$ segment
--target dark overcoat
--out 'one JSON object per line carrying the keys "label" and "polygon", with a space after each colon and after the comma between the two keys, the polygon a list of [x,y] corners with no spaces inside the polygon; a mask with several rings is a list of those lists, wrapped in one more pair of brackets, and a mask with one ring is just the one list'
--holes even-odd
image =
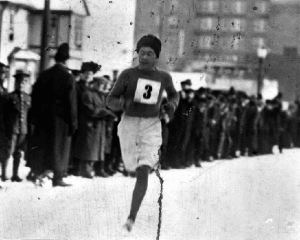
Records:
{"label": "dark overcoat", "polygon": [[67,69],[63,64],[57,63],[57,64],[41,73],[36,83],[34,84],[32,94],[32,107],[29,114],[30,118],[30,123],[33,129],[32,134],[30,137],[28,153],[28,166],[32,168],[32,170],[38,174],[48,169],[53,170],[57,175],[62,174],[67,170],[70,152],[71,136],[77,128],[78,123],[77,114],[77,99],[75,83],[73,76],[69,73]]}
{"label": "dark overcoat", "polygon": [[76,141],[74,153],[74,157],[75,157],[81,160],[92,161],[96,161],[100,160],[99,157],[100,146],[101,132],[104,131],[101,121],[109,114],[105,104],[105,99],[101,97],[97,91],[87,88],[82,92],[82,99],[80,105],[80,109],[79,126]]}
{"label": "dark overcoat", "polygon": [[9,141],[7,137],[7,132],[5,126],[5,122],[4,115],[5,111],[4,111],[8,98],[8,94],[6,90],[7,89],[2,89],[0,85],[0,162],[4,161],[5,160],[9,157],[10,151]]}

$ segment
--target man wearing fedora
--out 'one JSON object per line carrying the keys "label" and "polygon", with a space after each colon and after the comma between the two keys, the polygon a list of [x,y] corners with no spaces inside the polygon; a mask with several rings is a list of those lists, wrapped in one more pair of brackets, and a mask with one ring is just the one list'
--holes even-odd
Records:
{"label": "man wearing fedora", "polygon": [[59,186],[66,187],[71,185],[63,181],[68,168],[71,143],[72,136],[77,128],[77,98],[75,81],[73,76],[69,71],[65,63],[69,58],[69,45],[63,42],[59,47],[55,56],[56,65],[42,72],[33,87],[32,95],[31,124],[35,125],[31,143],[36,146],[33,150],[31,147],[28,155],[29,165],[36,176],[40,175],[47,170],[51,170],[54,172],[53,181],[53,187]]}
{"label": "man wearing fedora", "polygon": [[[12,181],[21,182],[22,180],[18,175],[18,171],[22,155],[22,151],[26,150],[25,149],[26,143],[26,137],[28,132],[27,123],[27,119],[28,111],[30,107],[31,103],[31,99],[29,95],[25,93],[26,85],[28,84],[30,75],[27,71],[23,70],[17,70],[14,76],[15,80],[15,91],[14,91],[8,95],[8,99],[5,105],[4,110],[5,130],[6,134],[9,144],[9,152],[13,157],[13,174],[11,179]],[[2,181],[8,180],[6,173],[7,164],[9,159],[9,155],[2,162]]]}

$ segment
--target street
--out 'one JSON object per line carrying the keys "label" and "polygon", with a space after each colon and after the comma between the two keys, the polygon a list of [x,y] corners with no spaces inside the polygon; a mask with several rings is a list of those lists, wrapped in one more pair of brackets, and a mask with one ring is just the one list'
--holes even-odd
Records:
{"label": "street", "polygon": [[[203,162],[202,168],[191,167],[190,169],[161,171],[161,175],[164,181],[163,186],[161,229],[159,239],[164,239],[245,240],[271,240],[300,239],[300,149],[286,150],[281,154],[268,155],[250,158],[242,157],[232,160],[219,160],[212,162]],[[73,184],[71,188],[52,188],[51,181],[47,180],[43,187],[37,187],[29,182],[16,183],[8,182],[2,183],[0,212],[0,239],[70,239],[74,240],[115,239],[157,239],[159,207],[158,201],[160,190],[159,180],[155,173],[150,175],[148,191],[143,202],[132,232],[128,236],[121,231],[128,213],[135,179],[123,176],[119,173],[109,179],[97,178],[90,180],[77,177],[70,177],[65,180]],[[29,170],[23,166],[21,177],[25,177]]]}

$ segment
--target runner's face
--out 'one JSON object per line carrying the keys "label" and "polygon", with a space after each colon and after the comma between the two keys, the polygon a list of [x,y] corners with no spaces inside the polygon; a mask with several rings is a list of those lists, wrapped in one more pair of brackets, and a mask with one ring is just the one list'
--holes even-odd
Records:
{"label": "runner's face", "polygon": [[139,57],[139,67],[143,69],[152,69],[156,63],[157,62],[157,58],[155,53],[153,49],[149,47],[141,47],[141,48],[138,53]]}

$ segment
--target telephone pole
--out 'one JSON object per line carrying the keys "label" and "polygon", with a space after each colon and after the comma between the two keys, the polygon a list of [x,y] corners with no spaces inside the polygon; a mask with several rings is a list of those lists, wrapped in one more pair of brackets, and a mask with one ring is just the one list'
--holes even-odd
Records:
{"label": "telephone pole", "polygon": [[164,15],[164,0],[158,0],[159,8],[159,24],[158,29],[159,27],[158,31],[160,40],[162,41],[163,35],[163,31]]}
{"label": "telephone pole", "polygon": [[40,52],[41,56],[40,63],[40,72],[44,71],[47,68],[49,59],[49,35],[48,37],[50,18],[50,0],[45,0],[45,4],[43,14],[43,23],[42,27],[41,44]]}

